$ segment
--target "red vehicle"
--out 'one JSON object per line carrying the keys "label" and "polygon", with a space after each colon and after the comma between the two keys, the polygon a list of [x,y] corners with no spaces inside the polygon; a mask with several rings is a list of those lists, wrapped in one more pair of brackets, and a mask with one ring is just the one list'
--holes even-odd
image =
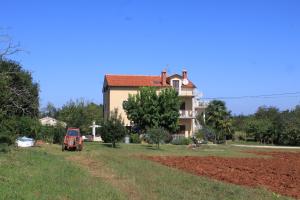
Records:
{"label": "red vehicle", "polygon": [[68,128],[67,132],[64,138],[64,140],[62,146],[62,151],[67,150],[74,150],[81,151],[83,147],[83,140],[80,133],[80,129],[78,128]]}

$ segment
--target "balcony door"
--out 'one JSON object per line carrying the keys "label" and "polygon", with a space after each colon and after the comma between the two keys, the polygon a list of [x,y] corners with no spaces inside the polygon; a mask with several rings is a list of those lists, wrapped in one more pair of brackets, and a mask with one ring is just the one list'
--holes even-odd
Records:
{"label": "balcony door", "polygon": [[173,80],[172,83],[174,89],[179,93],[179,80]]}

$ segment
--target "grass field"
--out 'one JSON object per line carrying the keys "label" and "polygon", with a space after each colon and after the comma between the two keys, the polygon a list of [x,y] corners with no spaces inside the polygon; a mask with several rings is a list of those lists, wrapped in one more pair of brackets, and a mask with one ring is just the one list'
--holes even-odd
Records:
{"label": "grass field", "polygon": [[147,145],[128,145],[122,144],[118,148],[113,149],[104,144],[92,143],[86,143],[83,152],[61,152],[60,146],[56,145],[46,145],[39,147],[28,149],[20,149],[14,150],[7,154],[0,154],[0,198],[3,199],[173,199],[275,199],[288,199],[261,188],[256,189],[225,183],[207,178],[193,175],[176,169],[170,168],[148,160],[142,159],[142,156],[151,155],[172,155],[183,156],[187,155],[200,156],[205,156],[209,155],[222,156],[247,157],[256,155],[243,153],[238,147],[222,146],[205,146],[197,150],[187,149],[186,146],[163,145],[161,149],[157,150]]}

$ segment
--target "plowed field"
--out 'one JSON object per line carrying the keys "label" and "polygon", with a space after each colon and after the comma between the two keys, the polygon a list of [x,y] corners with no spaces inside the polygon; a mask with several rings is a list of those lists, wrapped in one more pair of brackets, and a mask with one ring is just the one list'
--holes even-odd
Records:
{"label": "plowed field", "polygon": [[162,157],[156,156],[150,156],[146,158],[167,166],[177,168],[200,176],[204,176],[223,181],[235,184],[256,187],[261,186],[280,194],[300,199],[300,153],[278,152],[250,152],[260,155],[269,156],[271,157],[243,158],[233,158],[215,157],[211,156],[207,157],[185,156],[184,157],[174,156],[166,156]]}

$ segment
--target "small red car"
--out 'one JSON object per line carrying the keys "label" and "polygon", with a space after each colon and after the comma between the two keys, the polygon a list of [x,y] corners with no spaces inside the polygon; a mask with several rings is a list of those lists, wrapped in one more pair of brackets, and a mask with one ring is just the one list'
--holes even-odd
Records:
{"label": "small red car", "polygon": [[74,150],[81,151],[83,147],[83,140],[80,133],[80,129],[78,128],[68,128],[67,131],[66,136],[65,134],[64,140],[62,146],[62,151],[67,150]]}

